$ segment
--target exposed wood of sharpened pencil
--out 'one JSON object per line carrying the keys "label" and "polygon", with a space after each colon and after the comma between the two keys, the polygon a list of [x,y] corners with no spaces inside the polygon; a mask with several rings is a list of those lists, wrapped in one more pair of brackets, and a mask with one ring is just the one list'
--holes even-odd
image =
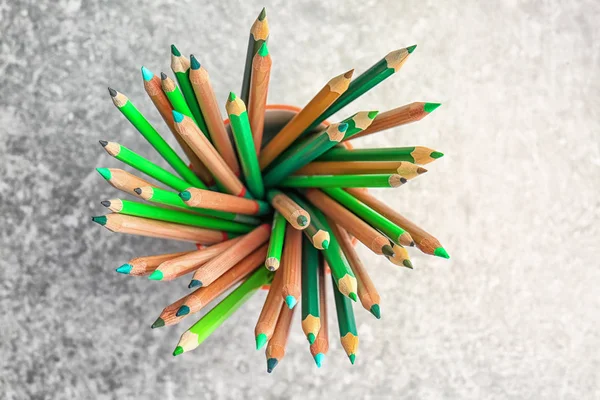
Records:
{"label": "exposed wood of sharpened pencil", "polygon": [[178,252],[176,253],[161,254],[157,255],[137,257],[130,260],[116,269],[117,272],[133,276],[145,276],[151,274],[161,263],[187,254],[190,252]]}
{"label": "exposed wood of sharpened pencil", "polygon": [[283,270],[280,269],[275,272],[275,275],[264,303],[255,328],[255,333],[256,349],[258,350],[264,346],[271,338],[275,329],[281,307],[284,303],[281,293]]}
{"label": "exposed wood of sharpened pencil", "polygon": [[281,294],[289,309],[294,308],[301,296],[301,279],[302,257],[302,232],[294,228],[288,224],[286,228],[282,258],[283,280]]}
{"label": "exposed wood of sharpened pencil", "polygon": [[263,224],[241,238],[241,240],[201,267],[195,272],[189,287],[204,286],[208,286],[224,273],[268,240],[270,233],[272,227],[268,224]]}
{"label": "exposed wood of sharpened pencil", "polygon": [[263,43],[259,50],[254,57],[252,63],[252,68],[248,101],[248,113],[257,157],[260,153],[264,128],[264,121],[266,105],[267,101],[271,67],[272,67],[272,60],[268,50],[267,44]]}
{"label": "exposed wood of sharpened pencil", "polygon": [[335,77],[329,81],[305,107],[287,124],[280,131],[263,149],[260,154],[259,163],[262,171],[271,164],[279,154],[280,154],[302,134],[305,129],[343,93],[347,90],[354,70],[350,70],[345,73]]}
{"label": "exposed wood of sharpened pencil", "polygon": [[338,175],[381,174],[397,174],[407,179],[412,179],[426,172],[426,169],[415,164],[405,161],[400,162],[394,161],[376,161],[364,162],[358,161],[354,162],[350,161],[314,161],[294,172],[294,175]]}
{"label": "exposed wood of sharpened pencil", "polygon": [[97,168],[97,170],[103,178],[107,179],[107,182],[117,189],[134,196],[137,196],[133,189],[143,186],[157,187],[155,185],[124,170],[112,168]]}
{"label": "exposed wood of sharpened pencil", "polygon": [[310,223],[310,214],[285,194],[277,190],[271,190],[267,192],[267,196],[272,206],[280,212],[293,228],[300,230],[306,229]]}
{"label": "exposed wood of sharpened pencil", "polygon": [[282,304],[276,326],[272,337],[268,344],[266,350],[267,366],[267,370],[270,374],[276,366],[284,357],[290,330],[294,309],[290,309],[284,304]]}
{"label": "exposed wood of sharpened pencil", "polygon": [[269,35],[269,27],[265,8],[263,8],[251,28],[249,37],[242,84],[241,92],[241,96],[244,102],[247,104],[249,100],[249,92],[251,92],[251,78],[254,73],[253,66],[253,59],[263,44],[267,43]]}
{"label": "exposed wood of sharpened pencil", "polygon": [[320,320],[321,324],[317,337],[314,342],[310,345],[310,351],[316,363],[317,367],[321,368],[324,357],[328,352],[329,348],[328,322],[327,301],[327,289],[326,291],[327,280],[325,272],[325,263],[322,256],[320,258],[319,279]]}
{"label": "exposed wood of sharpened pencil", "polygon": [[267,203],[261,200],[253,200],[203,189],[189,188],[179,194],[182,199],[188,206],[216,210],[225,211],[239,214],[252,215],[267,215],[271,210],[271,206]]}
{"label": "exposed wood of sharpened pencil", "polygon": [[402,246],[397,244],[392,244],[393,256],[387,257],[389,261],[396,265],[408,268],[413,270],[413,266],[408,254],[407,250]]}

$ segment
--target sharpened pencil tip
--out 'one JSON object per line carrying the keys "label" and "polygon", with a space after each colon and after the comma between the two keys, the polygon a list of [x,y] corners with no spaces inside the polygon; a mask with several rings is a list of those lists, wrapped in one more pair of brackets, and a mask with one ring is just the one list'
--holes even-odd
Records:
{"label": "sharpened pencil tip", "polygon": [[154,76],[154,75],[150,70],[143,66],[141,68],[142,75],[144,80],[147,81],[151,81]]}
{"label": "sharpened pencil tip", "polygon": [[442,247],[439,247],[434,250],[434,255],[444,258],[449,259],[450,257],[446,250]]}
{"label": "sharpened pencil tip", "polygon": [[258,335],[257,335],[255,339],[256,343],[256,350],[258,350],[262,348],[267,342],[268,338],[267,338],[266,334],[262,333]]}
{"label": "sharpened pencil tip", "polygon": [[171,53],[174,55],[178,57],[182,55],[181,54],[180,52],[174,44],[171,44]]}
{"label": "sharpened pencil tip", "polygon": [[347,79],[349,79],[353,76],[354,70],[355,69],[352,69],[350,70],[345,73],[344,72],[344,77]]}
{"label": "sharpened pencil tip", "polygon": [[111,177],[111,173],[109,169],[107,168],[96,168],[97,171],[104,179],[109,180]]}
{"label": "sharpened pencil tip", "polygon": [[318,368],[321,368],[324,358],[324,354],[323,353],[319,353],[314,356],[314,358],[315,362]]}
{"label": "sharpened pencil tip", "polygon": [[329,241],[327,240],[323,240],[322,245],[323,249],[325,249],[325,250],[329,248]]}
{"label": "sharpened pencil tip", "polygon": [[184,350],[181,346],[177,346],[173,353],[173,356],[177,356],[183,353],[184,351]]}
{"label": "sharpened pencil tip", "polygon": [[108,208],[109,207],[111,206],[111,202],[106,200],[104,201],[99,202],[104,206]]}
{"label": "sharpened pencil tip", "polygon": [[141,195],[142,193],[142,189],[140,188],[136,188],[134,189],[133,189],[136,194]]}
{"label": "sharpened pencil tip", "polygon": [[92,217],[92,221],[97,223],[103,226],[107,223],[107,217],[105,216],[94,216],[96,217]]}
{"label": "sharpened pencil tip", "polygon": [[267,360],[267,372],[270,373],[272,372],[277,365],[278,364],[278,360],[274,358],[271,358]]}
{"label": "sharpened pencil tip", "polygon": [[192,279],[189,285],[188,284],[188,288],[200,287],[202,286],[202,282],[200,280]]}
{"label": "sharpened pencil tip", "polygon": [[263,43],[260,48],[258,52],[259,56],[264,57],[265,57],[269,54],[268,47],[266,42],[263,42]]}
{"label": "sharpened pencil tip", "polygon": [[412,242],[408,245],[411,247],[414,247],[415,246],[415,242],[414,241],[410,241]]}
{"label": "sharpened pencil tip", "polygon": [[231,102],[235,100],[236,99],[236,95],[232,92],[230,92],[228,97],[228,101]]}
{"label": "sharpened pencil tip", "polygon": [[442,105],[439,103],[425,103],[424,107],[424,111],[428,113],[430,113],[432,112],[440,106]]}
{"label": "sharpened pencil tip", "polygon": [[108,87],[108,90],[111,97],[116,97],[117,95],[117,91],[110,87]]}
{"label": "sharpened pencil tip", "polygon": [[407,259],[403,261],[403,265],[408,268],[411,269],[413,269],[413,266],[410,260]]}
{"label": "sharpened pencil tip", "polygon": [[433,151],[430,155],[430,157],[435,158],[433,159],[437,159],[442,157],[445,155],[442,153],[437,151]]}
{"label": "sharpened pencil tip", "polygon": [[373,304],[370,309],[370,311],[377,319],[381,319],[380,308],[379,304]]}
{"label": "sharpened pencil tip", "polygon": [[393,248],[389,245],[384,245],[382,248],[382,252],[385,256],[392,257],[394,254]]}
{"label": "sharpened pencil tip", "polygon": [[179,196],[182,200],[187,201],[191,199],[191,193],[187,190],[180,193],[179,192]]}
{"label": "sharpened pencil tip", "polygon": [[131,264],[130,264],[127,263],[122,265],[116,269],[116,272],[122,274],[129,274],[131,271],[133,267]]}
{"label": "sharpened pencil tip", "polygon": [[151,326],[152,329],[165,326],[165,323],[163,319],[159,317]]}
{"label": "sharpened pencil tip", "polygon": [[191,54],[190,57],[191,67],[193,70],[197,70],[201,68],[201,64],[199,62],[193,54]]}
{"label": "sharpened pencil tip", "polygon": [[108,141],[103,140],[99,140],[99,143],[104,147],[106,147],[108,145]]}
{"label": "sharpened pencil tip", "polygon": [[417,170],[417,174],[419,174],[419,175],[427,172],[428,170],[422,167],[418,167]]}
{"label": "sharpened pencil tip", "polygon": [[350,354],[349,357],[351,364],[354,365],[355,363],[356,355],[354,354]]}
{"label": "sharpened pencil tip", "polygon": [[285,301],[289,309],[293,309],[297,302],[297,301],[293,296],[289,295],[287,297],[286,295]]}
{"label": "sharpened pencil tip", "polygon": [[313,344],[316,338],[314,334],[313,333],[309,333],[307,336],[307,338],[310,344]]}
{"label": "sharpened pencil tip", "polygon": [[349,293],[348,297],[355,302],[357,301],[357,294],[353,292],[352,292],[350,293]]}
{"label": "sharpened pencil tip", "polygon": [[257,19],[260,21],[263,21],[266,17],[266,10],[264,6],[259,14]]}
{"label": "sharpened pencil tip", "polygon": [[190,309],[188,306],[184,305],[182,305],[178,310],[176,313],[176,317],[177,315],[178,317],[186,315],[190,313]]}
{"label": "sharpened pencil tip", "polygon": [[345,132],[348,128],[348,124],[346,123],[342,123],[338,125],[338,130],[341,132]]}
{"label": "sharpened pencil tip", "polygon": [[163,279],[163,272],[159,270],[156,270],[152,272],[148,277],[149,280],[155,280],[159,281]]}
{"label": "sharpened pencil tip", "polygon": [[411,46],[410,46],[406,48],[409,54],[413,52],[416,49],[417,45],[413,45]]}
{"label": "sharpened pencil tip", "polygon": [[174,119],[176,123],[179,123],[183,121],[184,117],[184,115],[175,110],[173,110],[172,113]]}
{"label": "sharpened pencil tip", "polygon": [[162,79],[163,81],[167,79],[168,77],[164,72],[160,72],[161,81]]}
{"label": "sharpened pencil tip", "polygon": [[372,120],[378,115],[379,111],[372,111],[368,113],[368,118]]}
{"label": "sharpened pencil tip", "polygon": [[400,177],[400,182],[403,184],[407,183],[407,179],[403,177]]}
{"label": "sharpened pencil tip", "polygon": [[302,227],[306,226],[308,222],[307,216],[301,215],[297,217],[297,223]]}

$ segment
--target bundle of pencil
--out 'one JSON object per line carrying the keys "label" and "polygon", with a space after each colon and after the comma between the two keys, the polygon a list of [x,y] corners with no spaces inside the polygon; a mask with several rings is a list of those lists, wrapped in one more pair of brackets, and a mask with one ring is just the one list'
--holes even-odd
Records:
{"label": "bundle of pencil", "polygon": [[[108,88],[113,103],[159,154],[144,156],[116,142],[99,140],[106,153],[134,169],[129,172],[119,168],[98,168],[99,175],[125,196],[100,202],[113,213],[92,217],[93,221],[115,232],[195,243],[195,248],[166,254],[138,255],[115,270],[122,275],[146,276],[153,281],[185,280],[190,291],[163,309],[151,328],[174,325],[206,308],[212,308],[183,333],[172,355],[178,355],[196,348],[262,287],[270,285],[261,311],[246,311],[256,314],[255,348],[265,348],[268,373],[284,359],[295,308],[301,308],[302,328],[317,366],[321,367],[329,348],[327,282],[330,273],[341,344],[353,365],[357,356],[358,334],[354,311],[357,301],[377,319],[381,318],[381,297],[353,245],[359,242],[394,265],[414,269],[407,248],[415,246],[425,253],[449,259],[448,253],[436,238],[388,204],[370,195],[367,188],[384,187],[397,189],[428,171],[422,165],[439,159],[443,153],[420,145],[385,149],[352,149],[348,141],[422,119],[438,107],[438,103],[416,102],[384,112],[364,110],[332,123],[325,120],[398,71],[417,47],[413,45],[390,52],[357,77],[352,69],[329,79],[301,111],[272,136],[264,126],[269,124],[267,100],[272,61],[268,46],[269,26],[264,8],[250,29],[241,94],[230,93],[225,103],[228,119],[225,123],[209,77],[210,65],[201,65],[201,57],[184,57],[175,45],[171,46],[172,77],[162,71],[158,77],[142,66],[143,87],[167,126],[159,129],[172,134],[180,148],[172,148],[169,140],[154,127],[124,93]],[[215,306],[211,304],[225,292],[227,296]]]}

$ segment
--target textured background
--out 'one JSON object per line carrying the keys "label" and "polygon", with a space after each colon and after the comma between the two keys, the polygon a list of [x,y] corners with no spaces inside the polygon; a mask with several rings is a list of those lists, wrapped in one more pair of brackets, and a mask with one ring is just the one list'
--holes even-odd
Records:
{"label": "textured background", "polygon": [[[0,213],[0,399],[288,398],[297,399],[330,398],[511,398],[590,399],[600,397],[599,268],[600,68],[600,4],[593,0],[572,2],[554,1],[321,1],[209,2],[193,0],[99,1],[0,0]],[[377,194],[436,235],[453,256],[449,261],[412,252],[415,271],[397,268],[361,247],[360,251],[383,298],[381,322],[356,307],[361,344],[356,366],[350,366],[336,338],[335,322],[331,321],[332,348],[321,371],[314,367],[296,315],[286,358],[271,376],[265,373],[264,353],[253,351],[253,327],[265,294],[259,293],[198,350],[175,359],[170,354],[180,335],[193,320],[171,328],[148,329],[162,308],[187,292],[180,282],[160,283],[118,275],[113,269],[132,257],[188,248],[182,244],[113,234],[89,221],[89,216],[105,212],[98,201],[119,196],[93,169],[120,166],[99,147],[97,139],[116,140],[156,160],[156,155],[113,106],[105,89],[108,84],[126,93],[164,133],[166,129],[144,93],[139,68],[143,64],[155,72],[169,71],[169,43],[176,43],[184,53],[194,52],[211,74],[219,101],[224,103],[228,90],[239,91],[248,30],[264,2],[268,9],[274,65],[269,102],[303,105],[329,78],[355,66],[358,74],[393,49],[417,43],[419,47],[399,73],[351,105],[344,114],[364,109],[384,110],[415,101],[440,101],[444,105],[423,121],[359,141],[358,146],[427,145],[447,154],[428,167],[430,172],[398,190],[380,190]]]}

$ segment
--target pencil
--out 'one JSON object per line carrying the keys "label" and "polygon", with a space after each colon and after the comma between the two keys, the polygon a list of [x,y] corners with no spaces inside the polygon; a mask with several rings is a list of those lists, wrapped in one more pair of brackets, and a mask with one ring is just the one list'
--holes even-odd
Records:
{"label": "pencil", "polygon": [[282,260],[283,277],[281,294],[289,309],[294,308],[298,301],[301,295],[301,280],[302,258],[302,233],[288,224],[286,228]]}
{"label": "pencil", "polygon": [[284,218],[296,229],[301,230],[306,229],[310,223],[310,215],[289,197],[280,191],[272,189],[267,192],[267,197],[272,206],[283,215]]}
{"label": "pencil", "polygon": [[178,224],[143,218],[120,214],[108,214],[110,215],[92,217],[93,221],[103,226],[113,232],[131,234],[149,237],[159,238],[184,241],[195,243],[210,244],[218,243],[236,236],[226,232],[207,229],[197,227]]}
{"label": "pencil", "polygon": [[302,188],[341,188],[373,188],[377,187],[392,188],[396,188],[401,186],[407,182],[407,179],[397,174],[372,174],[370,175],[300,175],[288,176],[279,183],[279,187]]}
{"label": "pencil", "polygon": [[278,269],[280,265],[287,220],[276,210],[273,217],[272,230],[269,241],[269,245],[265,265],[270,271],[274,271]]}
{"label": "pencil", "polygon": [[208,286],[224,273],[230,269],[245,257],[250,254],[268,240],[270,233],[270,225],[264,224],[256,228],[248,234],[243,236],[241,240],[228,248],[216,257],[196,270],[189,285],[189,288],[204,286]]}
{"label": "pencil", "polygon": [[238,237],[194,251],[185,254],[175,258],[162,262],[148,278],[149,280],[162,281],[170,281],[194,271],[207,262],[211,260],[227,249],[240,241],[242,237]]}
{"label": "pencil", "polygon": [[275,137],[262,149],[259,160],[261,170],[263,170],[273,162],[275,158],[294,142],[313,121],[343,93],[346,91],[353,73],[353,69],[345,73],[335,77],[328,82],[306,106],[287,123]]}
{"label": "pencil", "polygon": [[282,269],[275,272],[273,281],[270,287],[255,327],[255,333],[256,349],[258,350],[264,346],[271,338],[275,329],[280,310],[284,302],[283,298],[281,296],[281,286],[283,273]]}
{"label": "pencil", "polygon": [[380,308],[380,296],[368,274],[354,247],[348,234],[343,228],[337,226],[337,238],[341,248],[357,280],[358,292],[358,297],[364,308],[372,313],[377,319],[381,319]]}
{"label": "pencil", "polygon": [[301,271],[302,307],[302,329],[310,344],[313,344],[321,327],[320,314],[318,279],[319,259],[319,254],[316,248],[310,244],[306,236],[302,245],[302,266]]}
{"label": "pencil", "polygon": [[413,266],[410,260],[408,253],[404,247],[400,245],[396,244],[392,244],[393,254],[392,256],[387,257],[389,261],[399,266],[403,266],[410,269],[413,269]]}
{"label": "pencil", "polygon": [[168,164],[185,180],[191,185],[197,187],[206,188],[205,184],[195,175],[156,130],[146,119],[126,96],[109,87],[109,92],[114,104],[122,113],[155,149]]}
{"label": "pencil", "polygon": [[222,116],[207,71],[203,68],[195,57],[190,55],[191,65],[189,78],[206,123],[211,140],[218,152],[232,172],[238,177],[240,174],[240,170],[233,146],[224,125]]}
{"label": "pencil", "polygon": [[[190,61],[184,56],[180,52],[173,43],[171,46],[171,68],[174,73],[185,100],[193,116],[193,119],[204,135],[210,140],[208,133],[208,129],[196,98],[189,78],[190,68]],[[178,111],[183,113],[183,112],[176,109]]]}
{"label": "pencil", "polygon": [[226,320],[238,309],[263,285],[269,282],[272,278],[272,273],[264,268],[259,268],[237,288],[193,325],[187,331],[183,333],[173,353],[174,356],[190,351],[196,348]]}
{"label": "pencil", "polygon": [[[329,218],[342,227],[376,254],[383,254],[387,256],[393,256],[393,251],[386,237],[340,204],[322,192],[316,189],[309,189],[304,192],[304,196]],[[329,230],[331,238],[330,247],[333,240],[333,236]],[[328,260],[330,267],[332,263]]]}
{"label": "pencil", "polygon": [[155,187],[155,185],[124,170],[111,168],[96,168],[97,172],[112,186],[117,189],[129,194],[135,195],[134,189],[141,186]]}
{"label": "pencil", "polygon": [[328,118],[389,77],[399,70],[416,47],[415,45],[409,47],[396,50],[391,52],[364,72],[351,82],[347,90],[331,105],[314,120],[307,131],[313,129]]}
{"label": "pencil", "polygon": [[176,129],[193,150],[219,183],[223,186],[228,193],[234,195],[241,197],[246,196],[247,192],[245,188],[234,172],[228,165],[217,149],[202,135],[198,128],[191,119],[178,112],[173,111]]}
{"label": "pencil", "polygon": [[353,189],[346,189],[349,193],[364,203],[404,229],[409,232],[417,247],[424,253],[434,255],[445,258],[449,258],[447,251],[436,238],[415,224],[386,204],[378,200],[366,192]]}
{"label": "pencil", "polygon": [[264,127],[264,120],[266,105],[268,94],[268,89],[272,64],[272,60],[268,50],[267,43],[263,43],[253,59],[248,102],[248,115],[257,157],[261,150]]}
{"label": "pencil", "polygon": [[441,105],[442,104],[437,103],[413,102],[413,103],[396,108],[380,114],[377,116],[371,126],[366,129],[362,132],[351,138],[353,139],[365,136],[395,127],[418,121],[422,119]]}
{"label": "pencil", "polygon": [[276,366],[284,357],[290,330],[294,309],[290,309],[284,303],[280,309],[280,310],[277,322],[273,335],[269,341],[266,349],[267,367],[267,372],[271,373]]}
{"label": "pencil", "polygon": [[329,347],[328,326],[327,297],[325,267],[322,255],[319,258],[320,262],[320,266],[318,270],[319,294],[320,306],[320,328],[317,336],[314,342],[310,346],[310,351],[318,368],[321,367],[325,356],[328,352]]}
{"label": "pencil", "polygon": [[399,226],[365,204],[347,192],[340,188],[324,188],[323,191],[325,193],[376,229],[380,231],[394,242],[400,244],[408,246],[414,246],[415,244],[410,234]]}
{"label": "pencil", "polygon": [[415,164],[405,161],[398,162],[394,161],[324,161],[314,161],[294,172],[294,175],[355,175],[376,174],[397,174],[408,180],[412,179],[426,172],[426,169]]}
{"label": "pencil", "polygon": [[249,215],[267,215],[272,209],[269,203],[261,200],[254,200],[206,190],[194,188],[189,188],[183,191],[179,195],[184,202],[189,206],[235,213]]}
{"label": "pencil", "polygon": [[251,79],[254,72],[253,65],[253,60],[261,47],[268,42],[269,32],[269,27],[265,8],[263,8],[251,28],[249,38],[243,77],[241,92],[241,98],[247,105],[251,91]]}
{"label": "pencil", "polygon": [[226,104],[226,110],[230,120],[230,124],[237,150],[244,178],[249,190],[255,198],[264,198],[264,188],[262,175],[260,170],[252,133],[245,104],[241,99],[237,98],[233,92],[230,92],[228,100]]}
{"label": "pencil", "polygon": [[309,225],[302,231],[314,247],[320,250],[328,249],[330,236],[325,227],[318,218],[314,218],[314,211],[312,205],[306,201],[300,196],[290,192],[288,196],[301,207],[308,212],[311,217]]}
{"label": "pencil", "polygon": [[333,285],[333,289],[340,335],[341,343],[352,364],[354,364],[358,346],[358,336],[352,305],[348,298],[342,295],[336,288],[334,280]]}
{"label": "pencil", "polygon": [[118,143],[101,140],[100,143],[108,154],[143,173],[172,188],[179,191],[185,190],[190,184],[186,181],[178,177],[141,156],[122,145]]}
{"label": "pencil", "polygon": [[372,123],[378,114],[378,111],[363,111],[355,114],[348,118],[342,121],[348,123],[348,129],[345,131],[343,140],[349,139],[360,133],[364,130],[368,128]]}
{"label": "pencil", "polygon": [[209,217],[201,215],[192,214],[185,212],[172,209],[168,209],[148,204],[140,203],[122,199],[113,199],[102,201],[101,204],[108,208],[113,212],[133,216],[140,217],[193,226],[216,230],[222,230],[233,233],[243,234],[252,231],[255,227],[251,225]]}
{"label": "pencil", "polygon": [[414,146],[410,147],[388,148],[351,149],[352,150],[339,147],[333,148],[318,158],[317,161],[406,161],[417,164],[427,164],[443,156],[443,153],[421,146]]}
{"label": "pencil", "polygon": [[116,270],[116,272],[123,274],[134,276],[145,276],[151,274],[162,262],[170,260],[189,253],[190,252],[178,252],[176,253],[172,253],[149,256],[137,257],[120,266]]}

